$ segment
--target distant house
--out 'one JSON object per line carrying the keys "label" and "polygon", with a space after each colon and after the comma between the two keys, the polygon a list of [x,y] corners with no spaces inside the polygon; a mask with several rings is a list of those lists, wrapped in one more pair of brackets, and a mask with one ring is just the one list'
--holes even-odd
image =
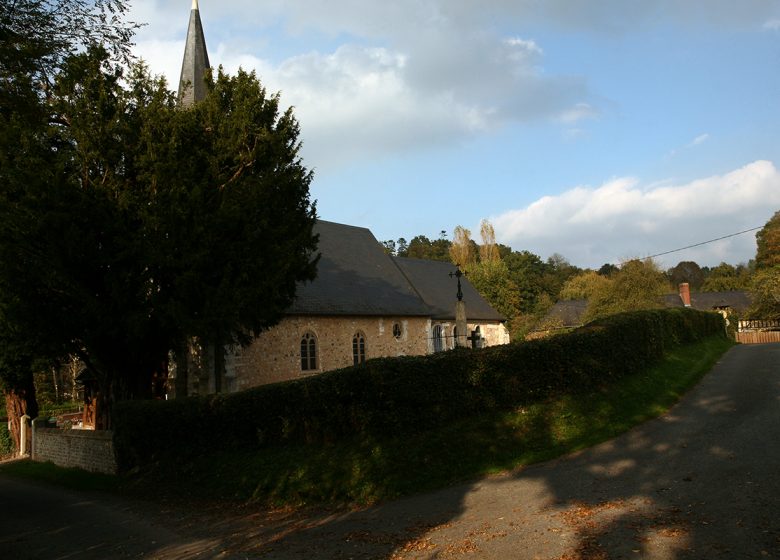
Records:
{"label": "distant house", "polygon": [[689,307],[703,311],[717,311],[727,315],[735,313],[741,315],[748,310],[751,304],[750,293],[743,291],[731,291],[709,292],[690,293],[688,283],[681,283],[677,294],[670,294],[664,297],[664,303],[666,307]]}
{"label": "distant house", "polygon": [[[670,308],[675,307],[688,307],[702,311],[715,311],[721,313],[728,324],[729,317],[734,314],[740,316],[744,314],[751,305],[750,293],[743,291],[704,292],[691,294],[687,282],[679,285],[678,293],[670,294],[663,297],[663,305]],[[588,302],[585,298],[580,300],[560,301],[556,303],[534,329],[526,338],[531,339],[544,337],[554,333],[572,329],[582,325]]]}
{"label": "distant house", "polygon": [[583,324],[582,318],[584,317],[588,304],[588,300],[584,299],[579,299],[575,300],[565,300],[556,302],[536,327],[536,328],[527,335],[525,339],[531,339],[542,338],[556,333],[563,332],[579,327]]}
{"label": "distant house", "polygon": [[[227,349],[222,368],[207,364],[214,357],[202,356],[189,366],[188,394],[235,391],[258,385],[299,378],[361,363],[371,358],[427,354],[453,348],[455,339],[455,308],[457,283],[450,275],[456,266],[445,262],[392,257],[386,254],[369,229],[319,220],[314,229],[319,236],[319,258],[317,279],[298,287],[295,300],[280,323],[257,337],[248,347]],[[466,310],[469,340],[479,347],[509,343],[509,335],[502,316],[487,303],[464,277],[461,281]]]}

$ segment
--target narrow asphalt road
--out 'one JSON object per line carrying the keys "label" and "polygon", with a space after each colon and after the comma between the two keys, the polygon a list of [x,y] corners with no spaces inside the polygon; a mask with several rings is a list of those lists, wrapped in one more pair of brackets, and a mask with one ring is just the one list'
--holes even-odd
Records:
{"label": "narrow asphalt road", "polygon": [[0,477],[0,558],[259,558],[292,559],[314,558],[475,559],[621,559],[780,558],[780,345],[737,346],[728,352],[705,379],[664,417],[645,423],[619,438],[568,457],[467,484],[348,513],[222,511],[218,514],[149,510],[151,506],[71,493]]}

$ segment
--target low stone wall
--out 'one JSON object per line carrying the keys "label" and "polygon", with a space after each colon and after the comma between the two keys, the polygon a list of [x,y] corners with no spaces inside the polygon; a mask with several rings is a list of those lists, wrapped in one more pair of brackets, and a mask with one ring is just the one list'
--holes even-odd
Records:
{"label": "low stone wall", "polygon": [[41,462],[50,461],[59,466],[66,467],[76,467],[89,471],[110,474],[116,474],[117,468],[112,437],[112,432],[74,429],[66,430],[54,428],[46,428],[43,421],[35,420],[33,426],[32,460]]}

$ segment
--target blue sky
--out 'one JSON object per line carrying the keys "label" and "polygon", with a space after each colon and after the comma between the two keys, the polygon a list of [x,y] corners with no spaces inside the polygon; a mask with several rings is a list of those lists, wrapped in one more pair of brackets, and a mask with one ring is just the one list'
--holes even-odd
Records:
{"label": "blue sky", "polygon": [[[312,190],[321,219],[369,227],[380,241],[422,234],[432,238],[461,224],[478,236],[480,219],[492,221],[499,242],[546,257],[557,252],[582,268],[647,256],[763,225],[780,206],[780,0],[545,0],[397,0],[391,3],[371,0],[220,0],[199,0],[211,63],[230,71],[253,68],[270,91],[280,91],[283,105],[293,105],[301,124],[304,163],[316,172]],[[147,24],[136,37],[136,51],[154,71],[177,84],[191,0],[134,0],[131,18]],[[665,268],[687,259],[706,265],[745,262],[755,254],[753,232],[657,259]]]}

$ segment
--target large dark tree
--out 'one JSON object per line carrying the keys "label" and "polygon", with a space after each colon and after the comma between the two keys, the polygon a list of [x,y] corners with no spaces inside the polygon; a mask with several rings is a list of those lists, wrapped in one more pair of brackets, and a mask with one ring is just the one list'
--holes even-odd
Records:
{"label": "large dark tree", "polygon": [[682,283],[688,283],[691,290],[698,291],[702,288],[705,278],[705,274],[697,263],[690,261],[681,261],[676,266],[671,268],[666,272],[673,287],[677,287]]}
{"label": "large dark tree", "polygon": [[[52,129],[52,88],[66,58],[89,44],[103,44],[115,60],[128,61],[131,38],[136,25],[123,19],[127,9],[125,0],[12,0],[0,2],[0,190],[0,221],[9,240],[31,234],[26,228],[31,220],[15,221],[10,219],[10,213],[20,216],[34,211],[33,207],[24,207],[20,200],[28,194],[43,199],[41,186],[46,185],[56,192],[61,178],[60,144]],[[9,273],[0,278],[0,385],[18,446],[18,416],[25,413],[34,417],[37,409],[31,370],[38,357],[52,355],[60,350],[57,344],[49,345],[47,338],[48,324],[42,332],[26,333],[13,320],[14,309],[20,304]],[[18,252],[17,267],[23,267],[41,255],[41,244],[34,244]],[[42,297],[30,290],[27,296]]]}
{"label": "large dark tree", "polygon": [[36,149],[45,155],[42,165],[27,171],[27,179],[0,185],[0,297],[4,319],[53,354],[76,353],[98,379],[105,414],[115,399],[150,396],[153,377],[164,369],[168,352],[193,335],[219,344],[241,341],[277,322],[294,297],[295,283],[314,278],[316,241],[312,229],[316,214],[308,192],[311,175],[299,159],[298,125],[291,111],[280,113],[278,96],[268,96],[254,75],[241,72],[234,78],[219,72],[206,99],[190,109],[180,109],[163,82],[151,80],[143,68],[135,67],[129,75],[111,63],[104,49],[95,47],[66,61],[47,102],[50,118],[36,137]]}

